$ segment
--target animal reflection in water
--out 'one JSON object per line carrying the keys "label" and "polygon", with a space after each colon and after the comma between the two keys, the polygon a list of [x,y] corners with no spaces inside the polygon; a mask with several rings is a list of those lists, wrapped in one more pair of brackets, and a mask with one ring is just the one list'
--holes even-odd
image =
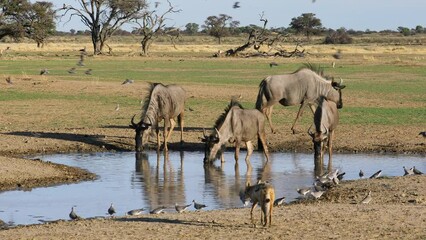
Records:
{"label": "animal reflection in water", "polygon": [[[253,168],[250,163],[246,164],[246,169],[245,176],[241,177],[240,170],[240,166],[238,162],[235,162],[234,169],[235,173],[233,182],[229,181],[226,181],[226,175],[223,168],[223,165],[217,166],[213,164],[204,164],[205,180],[206,190],[215,192],[216,199],[215,200],[219,201],[219,206],[231,206],[235,205],[235,201],[239,198],[244,202],[241,198],[241,194],[244,190],[246,184],[254,180],[255,181],[261,180],[262,181],[271,181],[271,165],[267,162],[260,167]],[[253,177],[253,169],[255,169],[256,174]],[[239,196],[237,195],[239,192]]]}
{"label": "animal reflection in water", "polygon": [[263,149],[264,154],[267,160],[269,159],[269,154],[266,142],[266,136],[264,128],[265,124],[265,120],[263,114],[256,109],[244,109],[236,98],[232,98],[229,104],[225,109],[224,113],[217,119],[214,126],[215,132],[208,136],[204,130],[202,140],[205,144],[205,152],[204,163],[210,163],[221,156],[223,162],[223,157],[222,152],[225,144],[229,142],[235,144],[235,160],[238,161],[239,157],[240,145],[244,142],[247,148],[247,154],[245,160],[248,165],[249,160],[254,148],[252,142],[254,140],[259,139]]}
{"label": "animal reflection in water", "polygon": [[150,131],[155,128],[157,140],[157,151],[160,147],[159,122],[164,121],[164,128],[163,135],[164,139],[163,144],[164,151],[168,151],[167,143],[172,133],[176,123],[175,120],[177,117],[181,135],[180,138],[183,143],[183,127],[184,123],[183,119],[186,94],[184,89],[176,85],[168,85],[166,86],[160,83],[152,83],[150,86],[149,93],[145,98],[140,121],[137,123],[134,122],[134,115],[131,121],[130,129],[132,127],[135,131],[135,150],[138,152],[142,151],[142,145],[148,141]]}
{"label": "animal reflection in water", "polygon": [[182,203],[187,202],[185,195],[184,173],[183,168],[184,153],[181,151],[180,158],[180,167],[175,170],[169,160],[169,152],[162,152],[157,151],[157,157],[156,166],[150,166],[149,158],[148,154],[141,152],[136,152],[136,160],[135,169],[137,174],[134,177],[134,182],[142,182],[143,196],[142,196],[148,203],[151,209],[153,209],[159,206],[174,206],[176,202]]}

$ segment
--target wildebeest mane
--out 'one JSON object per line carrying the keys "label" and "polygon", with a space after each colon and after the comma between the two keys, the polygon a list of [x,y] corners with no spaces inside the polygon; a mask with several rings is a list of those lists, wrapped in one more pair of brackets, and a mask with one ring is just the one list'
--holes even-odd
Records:
{"label": "wildebeest mane", "polygon": [[241,105],[237,99],[238,98],[233,97],[227,107],[225,108],[223,113],[219,116],[215,122],[214,127],[214,128],[219,129],[223,123],[228,113],[232,107],[237,106],[242,109],[244,109],[242,105]]}
{"label": "wildebeest mane", "polygon": [[318,121],[320,122],[317,124],[315,124],[316,128],[316,132],[321,132],[322,120],[322,118],[323,104],[326,99],[324,96],[320,96],[318,100],[318,105],[314,118],[317,119],[313,122]]}
{"label": "wildebeest mane", "polygon": [[296,73],[304,69],[308,69],[318,74],[319,76],[324,77],[324,67],[323,67],[319,64],[313,64],[309,62],[307,63],[305,63],[299,68],[294,72],[292,73]]}
{"label": "wildebeest mane", "polygon": [[142,111],[141,119],[143,119],[144,115],[145,115],[151,101],[152,93],[155,87],[160,84],[161,85],[163,84],[159,83],[149,83],[148,92],[148,93],[143,100]]}

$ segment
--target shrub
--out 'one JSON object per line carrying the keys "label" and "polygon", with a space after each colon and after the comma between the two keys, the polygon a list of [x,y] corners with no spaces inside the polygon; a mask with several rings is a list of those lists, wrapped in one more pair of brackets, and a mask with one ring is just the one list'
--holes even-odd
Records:
{"label": "shrub", "polygon": [[336,31],[331,31],[325,39],[324,43],[327,44],[351,44],[353,41],[352,37],[350,36],[349,35],[345,29],[340,29]]}

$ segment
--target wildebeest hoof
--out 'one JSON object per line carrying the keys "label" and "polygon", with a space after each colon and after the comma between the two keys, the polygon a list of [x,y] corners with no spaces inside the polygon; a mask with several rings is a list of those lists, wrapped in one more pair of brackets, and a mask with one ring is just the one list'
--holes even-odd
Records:
{"label": "wildebeest hoof", "polygon": [[296,129],[292,129],[292,133],[294,134],[298,134],[302,132]]}

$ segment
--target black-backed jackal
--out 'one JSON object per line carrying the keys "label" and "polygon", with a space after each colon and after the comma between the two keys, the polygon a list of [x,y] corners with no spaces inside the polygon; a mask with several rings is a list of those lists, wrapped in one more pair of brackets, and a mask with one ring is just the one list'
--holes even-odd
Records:
{"label": "black-backed jackal", "polygon": [[255,207],[259,204],[261,208],[261,222],[263,226],[267,226],[269,221],[269,227],[271,226],[272,218],[273,203],[275,198],[275,194],[274,189],[272,185],[268,183],[259,183],[250,187],[250,183],[247,183],[244,194],[246,199],[250,198],[253,203],[250,213],[251,221],[255,226],[253,219],[253,211]]}

